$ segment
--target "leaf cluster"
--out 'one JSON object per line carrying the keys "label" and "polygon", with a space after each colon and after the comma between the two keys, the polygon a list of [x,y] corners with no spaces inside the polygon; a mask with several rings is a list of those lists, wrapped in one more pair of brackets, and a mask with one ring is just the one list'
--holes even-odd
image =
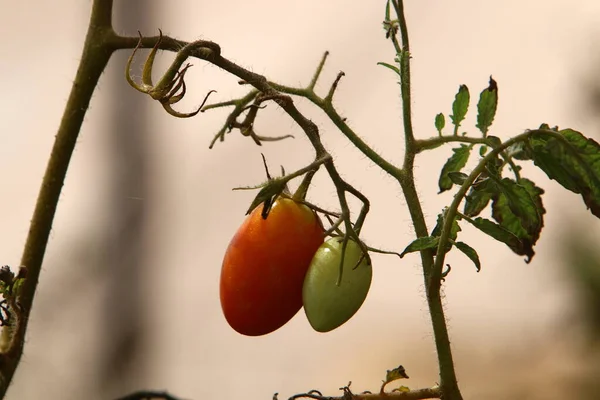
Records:
{"label": "leaf cluster", "polygon": [[[490,77],[489,85],[480,94],[477,106],[477,127],[481,134],[480,138],[466,139],[466,132],[459,136],[459,128],[467,115],[470,97],[468,86],[460,85],[452,106],[452,113],[449,117],[453,125],[453,135],[444,136],[445,118],[443,112],[436,115],[434,125],[440,136],[436,143],[465,142],[452,149],[453,153],[442,167],[438,182],[439,194],[451,190],[455,185],[461,187],[455,196],[461,196],[456,204],[462,203],[462,212],[453,209],[453,217],[446,221],[447,211],[440,213],[435,227],[429,236],[418,238],[406,247],[402,254],[430,249],[442,249],[444,254],[455,248],[465,254],[475,265],[478,272],[482,266],[477,252],[467,244],[456,240],[460,231],[459,221],[465,221],[496,240],[502,242],[518,255],[524,256],[528,264],[535,254],[534,247],[540,237],[546,212],[542,199],[545,191],[532,180],[521,176],[522,167],[518,163],[530,161],[563,187],[581,196],[585,204],[593,215],[600,218],[600,144],[572,129],[550,128],[547,123],[503,143],[498,137],[488,135],[496,113],[498,102],[498,84]],[[469,173],[464,172],[475,146],[479,146],[479,158],[477,166]],[[444,224],[451,224],[445,242],[441,243]],[[491,218],[480,216],[485,210],[489,210]]]}

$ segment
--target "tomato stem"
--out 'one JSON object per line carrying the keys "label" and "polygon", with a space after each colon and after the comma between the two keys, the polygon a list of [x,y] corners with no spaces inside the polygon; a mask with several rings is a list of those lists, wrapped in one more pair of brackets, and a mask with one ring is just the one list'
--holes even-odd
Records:
{"label": "tomato stem", "polygon": [[312,181],[312,179],[315,174],[317,170],[316,169],[310,171],[305,174],[303,179],[301,183],[291,198],[300,202],[305,200],[308,190]]}

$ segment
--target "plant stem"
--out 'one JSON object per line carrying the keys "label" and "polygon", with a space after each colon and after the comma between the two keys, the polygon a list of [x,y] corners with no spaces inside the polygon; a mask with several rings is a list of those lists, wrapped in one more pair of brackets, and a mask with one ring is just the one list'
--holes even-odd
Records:
{"label": "plant stem", "polygon": [[[393,0],[394,9],[397,13],[402,41],[402,53],[400,54],[401,88],[405,141],[406,145],[403,169],[401,175],[398,179],[403,191],[415,230],[417,237],[428,236],[428,231],[421,205],[415,185],[414,174],[414,163],[415,157],[419,150],[418,143],[414,137],[411,115],[410,52],[408,32],[402,0]],[[440,386],[443,398],[447,400],[463,400],[458,386],[447,327],[441,297],[441,286],[432,287],[429,283],[433,280],[431,276],[434,270],[434,252],[428,249],[420,252],[427,298],[430,314],[438,359],[440,378]],[[394,42],[395,48],[399,46]],[[441,275],[438,280],[441,282]]]}
{"label": "plant stem", "polygon": [[425,150],[433,149],[446,143],[457,142],[475,144],[491,145],[491,141],[487,138],[476,137],[462,136],[439,136],[428,139],[420,139],[415,140],[415,144],[416,152],[419,153]]}
{"label": "plant stem", "polygon": [[94,0],[90,22],[79,67],[71,90],[46,169],[37,200],[23,254],[21,264],[27,268],[27,277],[24,281],[18,296],[20,310],[12,310],[18,317],[18,322],[10,329],[4,329],[2,333],[2,342],[7,343],[6,350],[0,357],[0,398],[4,398],[22,354],[24,339],[42,264],[61,191],[78,135],[96,85],[114,50],[104,45],[104,38],[112,32],[112,0]]}
{"label": "plant stem", "polygon": [[[434,266],[434,255],[433,251],[428,249],[420,252],[428,304],[435,342],[438,359],[440,378],[440,386],[445,399],[459,400],[462,399],[458,386],[451,349],[448,331],[441,299],[440,287],[432,289],[429,284]],[[408,206],[417,237],[421,237],[428,236],[428,232],[420,201],[415,187],[415,183],[411,168],[410,173],[406,170],[407,174],[399,180],[401,186]]]}
{"label": "plant stem", "polygon": [[[412,124],[411,82],[410,61],[410,45],[407,25],[404,12],[403,0],[394,0],[393,4],[398,17],[400,30],[402,41],[402,52],[398,54],[400,67],[400,80],[403,114],[403,118],[406,153],[413,152],[414,143],[415,141]],[[406,168],[406,163],[404,167]]]}

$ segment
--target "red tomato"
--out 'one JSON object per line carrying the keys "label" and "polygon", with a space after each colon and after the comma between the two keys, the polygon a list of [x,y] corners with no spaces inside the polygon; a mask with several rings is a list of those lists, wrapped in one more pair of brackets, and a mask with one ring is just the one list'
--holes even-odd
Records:
{"label": "red tomato", "polygon": [[230,326],[239,333],[250,336],[259,336],[275,331],[289,321],[302,308],[302,290],[305,274],[315,253],[324,240],[324,230],[318,217],[311,209],[290,199],[280,198],[273,205],[267,219],[261,218],[262,206],[257,207],[245,220],[231,241],[224,257],[221,274],[220,287],[220,297],[223,313]]}

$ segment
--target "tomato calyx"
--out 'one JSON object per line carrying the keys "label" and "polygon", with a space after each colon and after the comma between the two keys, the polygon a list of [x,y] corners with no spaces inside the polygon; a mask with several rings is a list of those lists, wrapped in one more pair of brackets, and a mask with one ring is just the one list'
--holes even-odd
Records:
{"label": "tomato calyx", "polygon": [[[286,175],[283,166],[281,167],[282,171],[282,176],[278,177],[272,177],[269,172],[266,160],[264,154],[261,154],[267,177],[267,181],[256,186],[238,187],[232,190],[247,190],[260,189],[247,211],[246,215],[250,214],[259,205],[263,204],[263,208],[261,215],[263,219],[267,219],[269,213],[273,204],[278,197],[284,197],[291,198],[299,203],[304,203],[304,199],[312,178],[321,165],[327,161],[332,160],[330,155],[317,159],[311,164],[292,173]],[[287,185],[289,181],[302,175],[306,175],[300,186],[293,196],[291,195]],[[305,204],[311,208],[309,204]]]}

